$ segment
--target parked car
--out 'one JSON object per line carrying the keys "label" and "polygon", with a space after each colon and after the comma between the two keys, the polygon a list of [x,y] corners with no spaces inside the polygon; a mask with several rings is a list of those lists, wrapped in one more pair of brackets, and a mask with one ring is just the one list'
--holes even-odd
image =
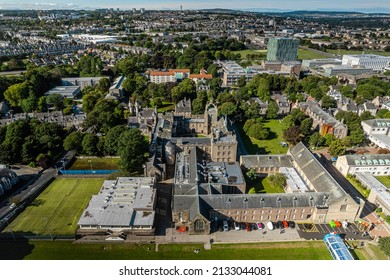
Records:
{"label": "parked car", "polygon": [[288,223],[289,227],[294,229],[295,227],[295,222],[293,221],[288,221]]}
{"label": "parked car", "polygon": [[223,220],[223,230],[225,231],[229,231],[229,225],[227,220]]}
{"label": "parked car", "polygon": [[269,221],[265,224],[267,224],[267,228],[270,230],[274,230],[274,223],[270,221]]}
{"label": "parked car", "polygon": [[257,225],[257,227],[259,230],[264,229],[265,226],[264,225],[262,222],[259,222],[255,225]]}
{"label": "parked car", "polygon": [[244,222],[240,222],[240,228],[241,230],[245,230],[245,223]]}
{"label": "parked car", "polygon": [[284,228],[288,228],[289,226],[287,221],[285,220],[282,221]]}
{"label": "parked car", "polygon": [[239,229],[240,231],[240,224],[238,222],[234,222],[234,229],[238,231]]}
{"label": "parked car", "polygon": [[249,223],[245,223],[245,231],[251,231],[252,229],[250,224]]}
{"label": "parked car", "polygon": [[250,223],[250,226],[252,230],[257,230],[258,229],[256,224],[254,223]]}
{"label": "parked car", "polygon": [[279,227],[277,228],[283,229],[284,227],[284,225],[282,221],[277,221]]}

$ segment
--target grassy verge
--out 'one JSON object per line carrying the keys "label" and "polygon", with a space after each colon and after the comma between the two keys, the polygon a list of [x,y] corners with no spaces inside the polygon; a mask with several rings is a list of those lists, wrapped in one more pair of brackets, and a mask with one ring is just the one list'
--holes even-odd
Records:
{"label": "grassy verge", "polygon": [[266,56],[266,52],[268,51],[265,50],[243,50],[239,51],[233,51],[234,54],[239,54],[241,55],[241,59],[247,59],[247,55],[250,54],[250,55],[254,54],[258,54]]}
{"label": "grassy verge", "polygon": [[104,179],[85,178],[85,179],[67,179],[57,179],[50,185],[2,232],[8,232],[12,229],[13,233],[25,233],[44,235],[52,234],[55,235],[70,235],[75,234],[78,220],[84,209],[89,202],[93,194],[96,194],[100,189]]}
{"label": "grassy verge", "polygon": [[348,242],[352,245],[355,245],[356,247],[353,251],[355,255],[356,258],[360,260],[390,260],[390,259],[378,246],[368,243],[364,242],[366,243],[364,247],[360,247],[360,242],[355,241],[353,242]]}
{"label": "grassy verge", "polygon": [[[0,259],[19,259],[42,260],[215,260],[292,260],[330,260],[331,256],[328,251],[323,241],[299,242],[263,243],[237,244],[213,244],[210,251],[203,250],[203,244],[166,244],[158,246],[158,253],[155,249],[155,245],[108,244],[74,244],[71,242],[46,242],[42,241],[38,242],[28,242],[14,242],[0,243]],[[200,254],[194,254],[194,249],[201,249]]]}
{"label": "grassy verge", "polygon": [[160,113],[168,111],[174,111],[175,109],[175,104],[170,102],[163,102],[163,105],[157,109],[158,113]]}
{"label": "grassy verge", "polygon": [[369,190],[362,185],[358,180],[350,175],[346,175],[348,176],[346,177],[350,183],[354,186],[356,190],[366,198],[369,196],[370,190]]}
{"label": "grassy verge", "polygon": [[390,176],[377,176],[376,179],[377,179],[383,184],[387,187],[390,188]]}
{"label": "grassy verge", "polygon": [[327,57],[316,52],[310,50],[302,49],[298,49],[298,59],[303,60],[318,59],[322,59],[327,58]]}
{"label": "grassy verge", "polygon": [[70,168],[68,169],[73,170],[90,170],[88,169],[95,170],[118,170],[120,169],[119,164],[119,158],[109,158],[101,157],[103,158],[96,157],[92,157],[94,158],[77,158]]}
{"label": "grassy verge", "polygon": [[370,54],[375,54],[385,56],[390,56],[390,52],[379,51],[369,50],[360,51],[354,50],[327,50],[328,53],[336,54],[340,55],[349,54],[363,54],[361,53]]}

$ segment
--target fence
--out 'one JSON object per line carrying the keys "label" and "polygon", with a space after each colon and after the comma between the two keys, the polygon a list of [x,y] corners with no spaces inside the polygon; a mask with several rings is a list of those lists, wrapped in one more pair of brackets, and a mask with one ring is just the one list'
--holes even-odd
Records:
{"label": "fence", "polygon": [[103,175],[115,173],[120,171],[118,170],[59,170],[60,173],[64,175]]}

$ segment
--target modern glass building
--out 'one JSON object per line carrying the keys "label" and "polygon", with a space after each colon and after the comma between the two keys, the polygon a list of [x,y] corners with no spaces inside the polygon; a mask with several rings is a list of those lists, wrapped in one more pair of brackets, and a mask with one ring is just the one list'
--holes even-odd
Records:
{"label": "modern glass building", "polygon": [[299,44],[299,40],[294,38],[276,37],[271,37],[273,38],[269,38],[267,49],[267,60],[270,61],[282,61],[280,62],[289,61],[295,61],[297,60],[297,56]]}
{"label": "modern glass building", "polygon": [[339,235],[334,233],[330,233],[326,235],[325,235],[323,239],[334,260],[354,260],[354,259],[348,249]]}

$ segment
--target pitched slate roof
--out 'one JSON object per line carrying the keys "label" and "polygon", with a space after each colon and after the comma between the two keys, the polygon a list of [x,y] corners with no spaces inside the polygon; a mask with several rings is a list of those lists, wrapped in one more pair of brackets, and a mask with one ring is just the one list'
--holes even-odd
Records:
{"label": "pitched slate roof", "polygon": [[299,169],[306,175],[307,179],[314,187],[316,192],[327,192],[331,194],[332,198],[338,199],[343,197],[347,194],[336,181],[315,157],[307,148],[302,142],[301,142],[289,150],[289,153],[292,157]]}

